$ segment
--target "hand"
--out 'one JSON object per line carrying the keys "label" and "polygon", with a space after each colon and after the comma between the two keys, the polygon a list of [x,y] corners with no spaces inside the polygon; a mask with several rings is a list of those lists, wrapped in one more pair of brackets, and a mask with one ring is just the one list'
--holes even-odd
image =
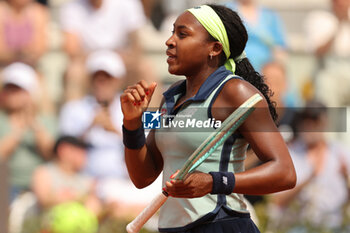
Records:
{"label": "hand", "polygon": [[[128,87],[120,97],[122,110],[124,117],[124,126],[126,121],[140,121],[143,111],[148,107],[157,84],[154,82],[149,85],[143,80],[134,85]],[[129,127],[126,128],[130,129]]]}
{"label": "hand", "polygon": [[[201,197],[211,192],[212,190],[213,180],[211,175],[206,173],[199,172],[195,172],[190,174],[186,176],[184,180],[175,180],[167,181],[165,191],[172,197],[188,198],[192,198]],[[173,177],[177,174],[174,174],[174,175],[170,177]]]}
{"label": "hand", "polygon": [[98,125],[102,127],[107,131],[115,132],[116,133],[120,134],[120,132],[116,130],[115,126],[113,124],[108,108],[103,108],[99,110],[95,116],[95,117],[92,124],[94,125]]}
{"label": "hand", "polygon": [[37,113],[36,108],[33,102],[32,101],[28,101],[25,105],[25,106],[20,113],[19,113],[25,122],[26,126],[31,129],[36,130],[38,127],[39,129],[39,124],[36,120],[36,117]]}
{"label": "hand", "polygon": [[28,121],[28,117],[22,112],[24,111],[20,111],[14,114],[10,115],[10,121],[11,127],[12,127],[14,131],[19,132],[23,132],[27,130],[30,126]]}

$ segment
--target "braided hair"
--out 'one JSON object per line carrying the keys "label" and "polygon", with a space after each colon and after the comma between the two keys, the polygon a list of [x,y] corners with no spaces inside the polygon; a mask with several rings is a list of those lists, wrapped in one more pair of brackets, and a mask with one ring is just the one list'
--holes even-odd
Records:
{"label": "braided hair", "polygon": [[[234,58],[239,56],[243,52],[247,42],[248,38],[248,34],[246,29],[241,19],[236,12],[224,6],[212,4],[208,4],[216,13],[222,21],[225,27],[229,41],[230,49],[230,58]],[[254,86],[263,94],[267,101],[272,118],[276,121],[277,117],[276,108],[276,103],[270,100],[270,98],[273,94],[271,90],[265,82],[264,77],[257,72],[255,70],[248,59],[248,57],[236,62],[236,69],[235,74],[241,77],[250,83]],[[220,56],[220,65],[224,64],[226,60],[226,56],[223,51]],[[208,33],[211,40],[217,41],[217,40]]]}

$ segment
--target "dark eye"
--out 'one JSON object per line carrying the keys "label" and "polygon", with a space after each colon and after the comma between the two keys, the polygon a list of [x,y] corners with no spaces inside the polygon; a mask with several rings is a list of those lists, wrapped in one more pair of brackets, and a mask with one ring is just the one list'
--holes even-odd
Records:
{"label": "dark eye", "polygon": [[179,38],[184,38],[188,35],[184,32],[180,31],[178,34]]}

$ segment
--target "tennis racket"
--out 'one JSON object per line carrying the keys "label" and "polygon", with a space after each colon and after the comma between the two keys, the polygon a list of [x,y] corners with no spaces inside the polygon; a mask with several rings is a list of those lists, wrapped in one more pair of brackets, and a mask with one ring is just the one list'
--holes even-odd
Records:
{"label": "tennis racket", "polygon": [[[250,114],[255,109],[254,105],[259,102],[262,98],[259,94],[255,94],[247,100],[238,108],[222,123],[220,128],[216,129],[192,154],[178,173],[174,178],[178,180],[183,180],[186,175],[194,170],[207,158],[230,136],[231,136]],[[158,194],[144,210],[131,222],[127,225],[126,229],[128,233],[138,233],[143,226],[158,210],[165,202],[168,198],[168,194],[164,191],[162,193]]]}

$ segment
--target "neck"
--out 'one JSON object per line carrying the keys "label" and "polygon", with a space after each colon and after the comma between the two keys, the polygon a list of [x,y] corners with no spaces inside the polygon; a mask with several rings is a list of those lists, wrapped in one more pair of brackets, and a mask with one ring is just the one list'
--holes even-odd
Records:
{"label": "neck", "polygon": [[211,67],[206,68],[208,69],[203,70],[198,73],[194,75],[188,76],[186,76],[186,93],[185,97],[188,98],[189,98],[195,95],[198,91],[201,86],[205,81],[218,67],[213,68]]}

